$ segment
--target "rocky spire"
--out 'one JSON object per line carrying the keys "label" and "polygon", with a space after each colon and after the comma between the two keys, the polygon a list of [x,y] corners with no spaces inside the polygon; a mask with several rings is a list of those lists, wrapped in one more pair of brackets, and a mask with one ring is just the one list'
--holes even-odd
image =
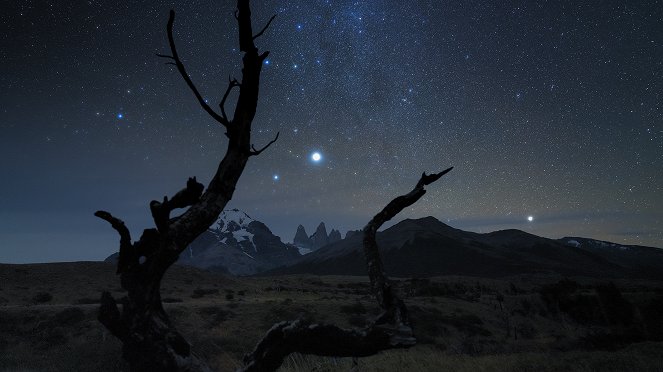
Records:
{"label": "rocky spire", "polygon": [[335,229],[332,229],[328,237],[328,244],[334,243],[334,242],[342,240],[341,232]]}
{"label": "rocky spire", "polygon": [[293,241],[294,245],[298,246],[307,247],[307,248],[312,246],[313,244],[312,240],[309,238],[306,232],[304,227],[300,224],[298,227]]}
{"label": "rocky spire", "polygon": [[313,249],[317,249],[327,244],[329,239],[327,233],[326,228],[324,222],[321,222],[318,226],[315,232],[311,237],[311,239],[313,243]]}

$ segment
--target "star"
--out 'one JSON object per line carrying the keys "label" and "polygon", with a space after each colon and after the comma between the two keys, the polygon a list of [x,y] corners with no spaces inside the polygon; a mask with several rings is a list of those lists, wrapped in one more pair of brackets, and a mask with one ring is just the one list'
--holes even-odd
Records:
{"label": "star", "polygon": [[534,220],[533,215],[532,217],[531,215],[527,217],[527,219],[530,223],[531,222]]}
{"label": "star", "polygon": [[118,113],[117,116],[118,119],[123,119],[124,115],[122,113]]}
{"label": "star", "polygon": [[274,181],[278,181],[280,178],[278,174],[274,174],[272,178],[273,178]]}
{"label": "star", "polygon": [[322,158],[322,155],[318,152],[314,152],[311,156],[311,160],[316,163],[320,162]]}

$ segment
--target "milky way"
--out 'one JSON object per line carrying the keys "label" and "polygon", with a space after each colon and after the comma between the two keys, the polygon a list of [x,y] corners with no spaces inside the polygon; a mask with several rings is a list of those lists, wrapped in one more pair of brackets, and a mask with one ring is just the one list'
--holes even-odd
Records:
{"label": "milky way", "polygon": [[[454,227],[481,232],[512,227],[547,237],[584,236],[624,243],[663,246],[663,7],[659,1],[622,2],[530,1],[254,1],[254,29],[258,29],[275,13],[277,18],[256,45],[272,53],[264,65],[258,112],[253,125],[253,141],[260,147],[280,132],[279,141],[258,157],[251,158],[230,205],[265,223],[286,241],[291,241],[299,223],[311,233],[320,221],[340,230],[359,229],[394,196],[410,191],[423,171],[434,172],[454,165],[454,170],[432,186],[425,197],[399,217],[433,216]],[[175,36],[179,52],[194,82],[213,108],[217,106],[231,77],[241,78],[232,1],[163,2],[155,1],[110,2],[24,1],[7,3],[1,13],[0,160],[4,178],[0,185],[0,262],[100,259],[118,249],[116,233],[91,213],[102,208],[126,220],[136,239],[143,228],[152,227],[148,202],[181,189],[190,175],[208,182],[227,146],[223,128],[203,112],[177,72],[154,55],[168,51],[165,29],[169,8],[176,9]]]}

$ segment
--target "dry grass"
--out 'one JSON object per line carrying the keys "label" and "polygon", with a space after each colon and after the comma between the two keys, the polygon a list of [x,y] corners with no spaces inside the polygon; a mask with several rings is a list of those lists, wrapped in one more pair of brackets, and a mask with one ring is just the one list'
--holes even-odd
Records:
{"label": "dry grass", "polygon": [[[663,371],[663,343],[643,342],[622,346],[615,351],[603,351],[589,348],[583,341],[589,333],[605,329],[592,325],[578,324],[563,314],[551,314],[537,291],[541,285],[554,282],[559,278],[512,278],[508,280],[493,280],[457,277],[447,277],[430,280],[406,281],[403,288],[419,342],[417,346],[408,350],[395,350],[357,360],[359,371]],[[348,327],[360,325],[378,311],[369,292],[367,279],[362,277],[342,277],[294,276],[259,278],[228,278],[189,268],[174,267],[165,278],[163,292],[166,308],[176,325],[192,344],[194,349],[219,370],[233,370],[238,367],[244,353],[249,352],[267,329],[277,321],[299,318],[307,318]],[[128,369],[121,357],[121,344],[106,332],[96,319],[97,301],[100,291],[109,289],[117,299],[123,296],[113,265],[100,263],[70,263],[46,265],[0,265],[0,371],[122,371]],[[352,367],[352,359],[291,355],[283,366],[282,371],[349,371]],[[618,282],[627,299],[642,301],[661,294],[661,282]],[[34,302],[35,295],[45,293],[50,295],[50,301]]]}
{"label": "dry grass", "polygon": [[[564,371],[590,372],[600,371],[604,372],[615,371],[663,371],[663,366],[660,354],[661,344],[637,344],[617,352],[596,351],[586,352],[525,353],[474,356],[462,355],[449,355],[429,346],[418,346],[409,350],[399,350],[387,352],[374,356],[357,360],[358,370],[368,372],[395,371],[425,372],[436,371],[477,372],[531,372]],[[280,371],[285,372],[318,371],[350,371],[353,362],[351,358],[325,358],[295,354],[290,356]]]}

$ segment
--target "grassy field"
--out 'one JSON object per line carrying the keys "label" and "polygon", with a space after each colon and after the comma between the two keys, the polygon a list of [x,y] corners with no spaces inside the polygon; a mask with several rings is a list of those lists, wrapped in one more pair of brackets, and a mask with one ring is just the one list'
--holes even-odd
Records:
{"label": "grassy field", "polygon": [[[354,368],[365,371],[663,371],[663,292],[663,283],[642,281],[614,281],[614,288],[605,281],[576,278],[565,281],[558,277],[522,277],[497,280],[457,277],[442,277],[429,279],[400,279],[400,287],[410,311],[419,344],[412,349],[388,351],[372,357],[357,359],[291,355],[282,367],[282,371],[348,371]],[[166,308],[178,328],[192,344],[195,351],[221,372],[239,367],[241,359],[276,321],[305,318],[349,327],[360,327],[377,312],[366,277],[298,276],[255,278],[230,278],[184,267],[173,267],[164,279],[163,296]],[[36,265],[0,265],[0,371],[118,371],[129,370],[121,358],[121,344],[95,320],[100,292],[108,289],[117,299],[125,295],[110,263],[63,263]]]}

